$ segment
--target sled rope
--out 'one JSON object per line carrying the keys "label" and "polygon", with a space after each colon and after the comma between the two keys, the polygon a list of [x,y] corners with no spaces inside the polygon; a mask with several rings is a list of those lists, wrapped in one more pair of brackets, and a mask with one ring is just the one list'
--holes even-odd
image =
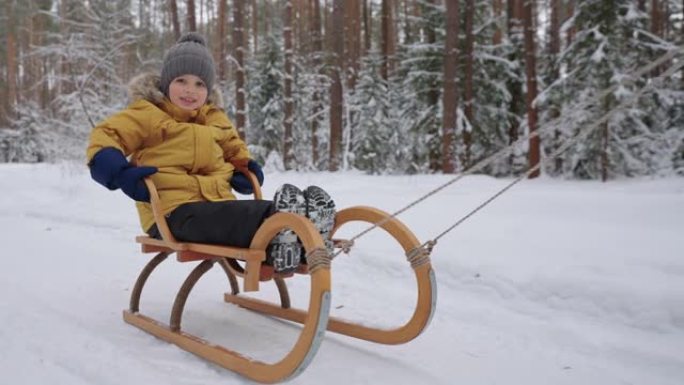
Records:
{"label": "sled rope", "polygon": [[[618,111],[632,104],[648,90],[652,88],[656,80],[663,79],[672,75],[684,65],[684,60],[671,66],[663,73],[649,81],[629,98],[608,111],[597,121],[581,130],[552,153],[548,157],[529,169],[510,183],[446,229],[434,238],[422,244],[420,248],[430,245],[429,250],[436,245],[437,241],[521,181],[540,169],[547,162],[559,156],[573,145],[595,130],[602,124],[606,122]],[[385,218],[350,238],[348,241],[352,243],[369,232],[382,225],[468,175],[480,170],[501,158],[522,142],[538,136],[561,121],[562,115],[550,121],[535,131],[518,139],[514,142],[472,166],[459,175],[434,189]],[[618,88],[627,84],[633,83],[636,79],[672,59],[678,54],[684,52],[684,47],[680,46],[669,51],[654,61],[636,70],[615,85],[606,89],[590,101],[595,102],[600,100]],[[333,258],[343,251],[348,253],[349,249],[336,251]]]}
{"label": "sled rope", "polygon": [[306,255],[307,264],[310,272],[312,274],[316,271],[322,268],[330,269],[332,256],[328,252],[326,248],[319,248],[314,249]]}
{"label": "sled rope", "polygon": [[436,241],[429,241],[424,244],[420,246],[413,249],[406,253],[407,259],[410,263],[413,269],[430,262],[430,256],[432,249],[436,243]]}

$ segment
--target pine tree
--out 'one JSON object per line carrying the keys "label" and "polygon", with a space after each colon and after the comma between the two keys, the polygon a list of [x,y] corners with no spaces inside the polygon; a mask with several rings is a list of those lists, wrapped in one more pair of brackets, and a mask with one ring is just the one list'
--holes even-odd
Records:
{"label": "pine tree", "polygon": [[[611,110],[624,99],[632,97],[633,93],[648,80],[644,77],[631,84],[621,86],[607,95],[599,98],[601,92],[622,80],[624,76],[653,56],[653,49],[661,51],[668,46],[647,31],[647,15],[639,10],[635,1],[623,0],[604,1],[588,0],[577,4],[573,27],[576,31],[573,42],[562,54],[562,61],[571,71],[562,83],[558,83],[548,92],[561,92],[564,102],[563,137],[567,138],[572,136],[580,129],[596,121]],[[654,112],[663,107],[662,99],[655,102],[648,100],[658,96],[650,94],[633,107],[616,115],[567,153],[563,161],[564,172],[580,178],[605,179],[621,175],[630,176],[654,172],[654,159],[659,151],[659,141],[652,138],[662,136],[668,129],[652,119]]]}
{"label": "pine tree", "polygon": [[[272,152],[282,159],[282,125],[284,105],[283,96],[283,75],[282,70],[284,61],[282,45],[282,35],[272,33],[262,38],[262,43],[250,70],[249,86],[249,114],[250,128],[247,134],[246,140],[252,147],[253,156],[260,162],[265,162]],[[278,160],[277,165],[283,164]]]}
{"label": "pine tree", "polygon": [[402,126],[397,118],[398,114],[396,88],[390,87],[388,81],[382,78],[381,71],[384,61],[381,55],[377,52],[371,52],[363,61],[362,70],[359,74],[356,91],[349,103],[349,107],[358,113],[358,119],[357,134],[354,138],[353,150],[354,158],[354,167],[372,174],[393,173],[399,173],[404,172],[407,166],[403,160],[407,159],[405,150],[408,146],[407,140],[408,136],[402,130]]}
{"label": "pine tree", "polygon": [[395,84],[410,95],[402,109],[403,117],[410,126],[410,135],[416,136],[415,142],[412,148],[412,165],[410,172],[422,172],[426,170],[437,171],[442,169],[442,147],[441,132],[442,120],[441,91],[443,83],[445,34],[445,8],[433,0],[425,1],[419,0],[422,17],[417,20],[417,27],[422,30],[423,39],[402,47],[397,54],[399,65],[395,79],[401,79],[401,84]]}

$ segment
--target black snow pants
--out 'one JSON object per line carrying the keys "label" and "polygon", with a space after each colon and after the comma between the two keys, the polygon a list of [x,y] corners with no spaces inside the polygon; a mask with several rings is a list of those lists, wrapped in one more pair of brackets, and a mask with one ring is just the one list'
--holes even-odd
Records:
{"label": "black snow pants", "polygon": [[[246,248],[250,245],[252,239],[258,229],[265,219],[274,213],[274,207],[272,201],[264,200],[233,200],[231,201],[209,202],[195,202],[183,204],[167,215],[167,222],[171,232],[178,241],[185,242],[204,243]],[[153,238],[162,239],[155,223],[147,232]]]}

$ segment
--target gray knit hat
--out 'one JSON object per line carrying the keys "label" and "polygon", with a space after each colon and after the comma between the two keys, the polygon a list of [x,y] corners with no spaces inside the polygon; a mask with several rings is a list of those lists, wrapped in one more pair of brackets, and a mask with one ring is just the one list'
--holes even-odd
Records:
{"label": "gray knit hat", "polygon": [[204,38],[201,34],[194,32],[188,32],[181,37],[176,44],[169,49],[165,55],[161,71],[160,90],[167,96],[171,81],[177,77],[186,74],[192,74],[198,76],[206,85],[209,92],[211,92],[215,77],[215,67],[212,55],[208,49]]}

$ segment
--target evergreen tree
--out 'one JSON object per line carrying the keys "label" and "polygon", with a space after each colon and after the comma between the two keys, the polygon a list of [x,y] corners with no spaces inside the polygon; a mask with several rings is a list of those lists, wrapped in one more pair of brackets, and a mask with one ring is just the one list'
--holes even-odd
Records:
{"label": "evergreen tree", "polygon": [[[646,15],[638,10],[636,1],[626,0],[589,0],[578,3],[573,20],[576,33],[574,40],[561,55],[563,64],[569,71],[563,82],[555,84],[550,92],[561,92],[564,103],[562,140],[572,137],[578,130],[598,120],[626,98],[632,97],[633,93],[648,80],[644,77],[631,84],[619,87],[613,92],[596,100],[602,91],[621,81],[623,77],[644,62],[644,58],[651,58],[654,46],[653,36],[646,31]],[[653,166],[649,160],[657,150],[657,144],[648,138],[657,134],[656,127],[647,121],[654,110],[642,102],[616,115],[566,154],[563,163],[564,172],[580,178],[606,178],[621,175],[631,176],[653,171]]]}
{"label": "evergreen tree", "polygon": [[[295,116],[293,130],[294,139],[293,148],[294,155],[298,169],[314,170],[327,169],[329,134],[329,108],[320,109],[315,106],[330,106],[329,95],[330,79],[326,74],[324,61],[320,61],[321,65],[311,58],[295,58],[296,76],[294,82],[293,94],[295,102]],[[311,128],[314,120],[318,121],[318,128],[315,134],[317,139],[314,140]],[[315,164],[313,157],[313,145],[317,146],[317,151],[319,155],[318,164]]]}
{"label": "evergreen tree", "polygon": [[283,106],[283,51],[279,42],[283,40],[276,33],[264,37],[263,41],[249,71],[251,75],[248,80],[249,98],[249,118],[250,124],[246,140],[250,145],[255,157],[262,162],[273,152],[281,158]]}
{"label": "evergreen tree", "polygon": [[382,58],[378,52],[372,52],[363,59],[363,69],[359,74],[356,91],[349,103],[351,109],[356,112],[358,119],[352,150],[354,157],[354,167],[372,174],[391,173],[404,173],[409,166],[407,149],[410,148],[405,130],[407,125],[401,123],[399,116],[397,87],[389,87],[388,82],[383,79],[381,75]]}
{"label": "evergreen tree", "polygon": [[[475,90],[473,102],[474,117],[473,121],[467,121],[461,113],[460,131],[470,130],[473,142],[471,163],[475,163],[506,147],[510,142],[511,121],[519,121],[523,117],[518,115],[511,116],[510,105],[514,96],[511,94],[509,85],[513,82],[520,81],[520,73],[521,69],[519,63],[509,60],[516,48],[510,39],[506,35],[502,35],[500,44],[492,44],[498,27],[493,16],[492,1],[480,1],[475,4],[474,30],[479,31],[475,36],[473,81]],[[494,163],[485,171],[493,175],[508,175],[524,166],[526,161],[524,152],[520,149],[516,149],[514,155]]]}
{"label": "evergreen tree", "polygon": [[400,79],[401,83],[395,84],[407,94],[402,107],[402,121],[410,126],[409,132],[414,138],[411,148],[412,165],[407,172],[413,172],[436,171],[441,169],[441,137],[442,107],[440,102],[441,88],[443,82],[444,26],[445,6],[433,1],[418,0],[422,16],[416,20],[416,24],[423,32],[421,40],[402,46],[397,54],[400,65],[396,74],[396,79]]}

